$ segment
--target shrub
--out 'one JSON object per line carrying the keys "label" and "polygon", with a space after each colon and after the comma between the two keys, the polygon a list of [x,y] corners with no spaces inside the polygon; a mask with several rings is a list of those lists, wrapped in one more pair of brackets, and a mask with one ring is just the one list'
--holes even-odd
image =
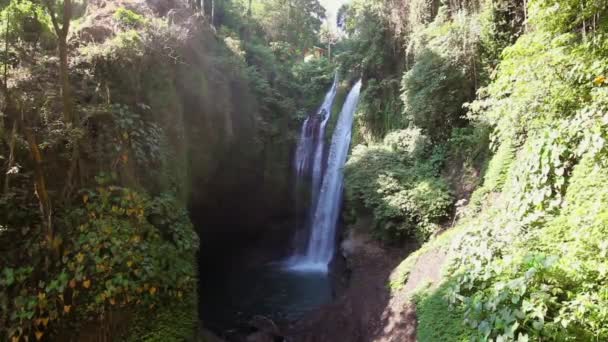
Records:
{"label": "shrub", "polygon": [[[501,143],[489,167],[482,192],[500,192],[496,200],[476,217],[464,223],[466,233],[454,244],[454,259],[451,271],[453,286],[446,296],[457,308],[464,309],[465,321],[476,330],[479,338],[501,340],[543,340],[576,341],[606,340],[608,336],[607,321],[608,285],[606,278],[608,245],[605,241],[608,224],[606,209],[608,199],[606,142],[608,135],[605,114],[608,107],[608,93],[603,76],[607,48],[596,39],[582,40],[570,31],[557,34],[540,25],[534,31],[527,33],[505,52],[496,78],[482,94],[483,98],[471,107],[481,109],[477,114],[479,119],[495,126],[494,136]],[[563,16],[578,16],[578,10],[568,6],[556,17],[549,16],[558,7],[552,7],[535,14],[531,21],[553,21]],[[536,1],[535,11],[544,6]]]}
{"label": "shrub", "polygon": [[318,105],[323,102],[323,97],[327,91],[331,86],[334,79],[335,71],[335,66],[329,62],[327,58],[320,58],[316,59],[313,59],[307,62],[301,62],[294,65],[293,72],[295,84],[297,84],[304,100],[304,108],[308,110],[316,110]]}
{"label": "shrub", "polygon": [[[0,25],[3,29],[2,40],[8,39],[12,41],[22,40],[23,42],[34,46],[39,43],[46,49],[50,50],[56,47],[56,38],[54,35],[50,17],[45,10],[43,5],[35,1],[9,1],[0,5]],[[2,51],[1,55],[3,62],[8,56],[3,56],[7,51]]]}
{"label": "shrub", "polygon": [[[608,203],[607,173],[605,167],[601,167],[588,155],[575,169],[566,196],[567,205],[557,217],[530,234],[526,234],[521,225],[514,224],[504,225],[509,221],[498,213],[486,221],[475,221],[481,228],[471,230],[460,245],[459,251],[468,264],[465,272],[457,276],[458,281],[448,296],[454,304],[462,300],[466,308],[465,318],[472,328],[476,328],[481,336],[513,339],[518,336],[531,336],[534,340],[544,338],[552,340],[605,340],[608,336],[608,330],[605,323],[608,318],[608,294],[605,290],[608,285],[604,275],[608,267],[606,260],[608,245],[603,237],[607,234],[608,218],[602,210]],[[497,232],[494,227],[500,227],[506,234]]]}
{"label": "shrub", "polygon": [[143,16],[131,10],[122,7],[118,9],[114,14],[114,18],[119,24],[125,28],[129,29],[133,29],[141,27],[146,21]]}
{"label": "shrub", "polygon": [[[137,191],[112,185],[108,177],[100,177],[98,187],[94,190],[83,190],[82,195],[83,208],[75,209],[63,216],[60,225],[61,237],[53,241],[53,249],[61,253],[54,259],[45,245],[34,241],[29,251],[33,266],[21,267],[18,262],[7,261],[0,275],[0,335],[4,341],[16,336],[44,335],[65,323],[76,316],[88,319],[101,319],[108,310],[115,308],[144,307],[153,308],[166,300],[181,300],[183,296],[193,291],[196,284],[195,257],[198,240],[185,210],[177,205],[173,196],[167,195],[151,198]],[[53,264],[44,261],[55,259]]]}
{"label": "shrub", "polygon": [[394,131],[386,135],[384,139],[384,144],[390,147],[394,151],[402,153],[406,156],[416,158],[422,158],[427,151],[428,153],[429,142],[426,136],[422,134],[422,131],[418,128],[410,128],[408,129]]}
{"label": "shrub", "polygon": [[438,223],[447,216],[452,203],[452,197],[446,183],[438,176],[439,172],[429,160],[423,159],[427,138],[420,134],[420,130],[415,128],[396,132],[387,136],[384,143],[367,146],[359,145],[355,147],[345,169],[345,186],[348,199],[373,213],[376,233],[383,239],[396,241],[408,237],[413,237],[420,241],[424,241],[438,229]]}

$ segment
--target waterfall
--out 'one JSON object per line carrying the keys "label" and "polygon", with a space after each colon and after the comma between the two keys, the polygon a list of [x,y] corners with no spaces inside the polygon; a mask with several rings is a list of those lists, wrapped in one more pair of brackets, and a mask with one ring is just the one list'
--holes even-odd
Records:
{"label": "waterfall", "polygon": [[308,117],[303,123],[296,151],[294,162],[296,190],[296,194],[300,193],[301,187],[306,186],[310,194],[310,199],[305,203],[301,203],[301,196],[296,196],[296,207],[300,210],[304,209],[307,213],[306,222],[297,222],[297,232],[294,244],[294,255],[300,255],[305,253],[308,239],[308,228],[321,185],[323,175],[325,147],[325,129],[330,117],[335,97],[337,92],[338,80],[338,76],[336,72],[332,86],[328,91],[321,106],[315,114]]}
{"label": "waterfall", "polygon": [[[346,162],[350,144],[354,114],[358,103],[361,86],[361,80],[349,92],[341,112],[333,135],[326,166],[324,174],[322,170],[323,150],[322,136],[315,139],[314,134],[305,134],[314,119],[308,118],[303,125],[302,134],[296,155],[296,172],[298,177],[300,170],[311,169],[312,173],[311,183],[312,203],[310,207],[311,217],[305,249],[296,249],[295,253],[288,261],[288,268],[297,270],[326,271],[335,251],[336,228],[341,207],[343,184],[343,168]],[[328,110],[328,116],[317,126],[324,131],[326,122],[329,116]],[[303,140],[312,138],[312,142]],[[312,161],[313,166],[306,163]]]}

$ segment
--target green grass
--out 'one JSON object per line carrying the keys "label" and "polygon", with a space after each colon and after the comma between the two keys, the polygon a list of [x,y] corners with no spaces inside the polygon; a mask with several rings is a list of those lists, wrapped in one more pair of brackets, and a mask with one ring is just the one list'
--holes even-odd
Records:
{"label": "green grass", "polygon": [[456,235],[463,230],[461,225],[457,227],[451,228],[439,235],[433,238],[424,244],[417,250],[410,254],[395,268],[394,272],[395,276],[392,276],[387,286],[393,291],[398,291],[405,285],[411,272],[415,266],[419,258],[426,253],[433,251],[431,250],[442,248],[447,249]]}
{"label": "green grass", "polygon": [[440,287],[430,291],[421,291],[414,295],[414,299],[416,306],[416,311],[418,323],[417,330],[417,340],[421,342],[440,342],[463,341],[470,341],[474,336],[474,331],[463,324],[464,318],[464,310],[457,308],[450,308],[448,303],[444,298],[445,293],[450,284],[444,283]]}

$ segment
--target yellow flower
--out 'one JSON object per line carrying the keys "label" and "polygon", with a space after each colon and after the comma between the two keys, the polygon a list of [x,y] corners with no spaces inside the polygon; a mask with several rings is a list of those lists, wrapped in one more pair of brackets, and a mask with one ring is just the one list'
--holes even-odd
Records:
{"label": "yellow flower", "polygon": [[79,253],[76,256],[76,258],[78,262],[78,263],[82,263],[84,259],[85,256],[83,255],[85,254]]}
{"label": "yellow flower", "polygon": [[593,82],[596,86],[599,86],[605,83],[606,83],[606,77],[604,75],[600,75],[595,78]]}

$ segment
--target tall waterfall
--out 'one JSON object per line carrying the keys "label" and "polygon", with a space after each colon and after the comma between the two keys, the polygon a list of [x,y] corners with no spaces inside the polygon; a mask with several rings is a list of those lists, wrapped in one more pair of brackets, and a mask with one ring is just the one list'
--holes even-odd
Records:
{"label": "tall waterfall", "polygon": [[337,91],[338,77],[336,73],[332,86],[326,95],[323,103],[316,114],[308,117],[303,124],[296,152],[295,161],[295,169],[297,182],[305,178],[310,176],[311,182],[311,202],[314,204],[320,188],[322,177],[325,133],[325,129],[331,115],[332,108]]}
{"label": "tall waterfall", "polygon": [[327,93],[322,104],[317,112],[306,119],[303,124],[295,155],[294,164],[296,180],[296,193],[300,193],[301,187],[306,186],[310,194],[310,199],[305,203],[301,203],[301,196],[296,196],[296,206],[300,209],[305,209],[307,213],[305,222],[297,222],[297,232],[294,244],[294,256],[301,255],[306,252],[308,237],[308,230],[321,185],[323,175],[325,150],[325,129],[330,118],[335,97],[337,92],[338,80],[338,76],[336,72],[333,84]]}
{"label": "tall waterfall", "polygon": [[[343,168],[346,162],[350,144],[354,114],[358,103],[361,86],[361,80],[355,84],[349,93],[343,107],[333,135],[326,166],[324,174],[322,174],[323,146],[321,141],[314,148],[307,150],[302,146],[307,144],[314,147],[315,143],[303,142],[315,134],[305,134],[311,118],[307,119],[303,126],[302,135],[296,155],[296,171],[299,177],[299,171],[307,168],[306,160],[313,160],[312,170],[311,187],[312,198],[310,226],[308,230],[309,235],[306,242],[306,247],[303,251],[296,249],[296,253],[288,261],[289,268],[300,270],[322,271],[326,272],[335,250],[336,229],[341,205],[343,186]],[[324,131],[329,112],[319,126]],[[313,156],[304,157],[305,151],[314,152]],[[323,136],[312,137],[322,141]],[[333,102],[335,91],[330,102]],[[316,189],[320,185],[320,190]]]}

